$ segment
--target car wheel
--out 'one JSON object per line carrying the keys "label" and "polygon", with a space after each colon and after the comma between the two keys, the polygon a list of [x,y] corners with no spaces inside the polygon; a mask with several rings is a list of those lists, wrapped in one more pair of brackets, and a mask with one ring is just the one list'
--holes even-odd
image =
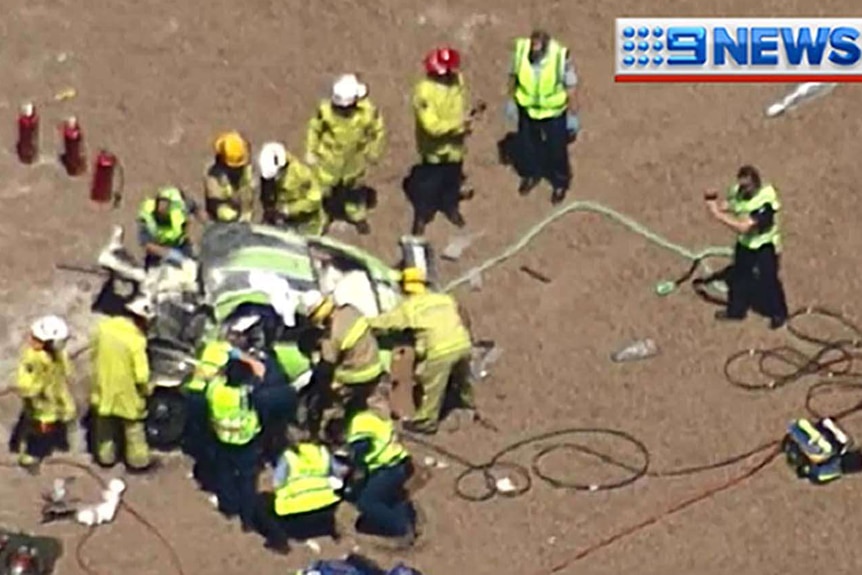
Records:
{"label": "car wheel", "polygon": [[150,399],[148,403],[148,414],[146,422],[147,442],[153,447],[159,449],[170,449],[178,446],[182,438],[186,423],[187,413],[184,397],[177,390],[157,390]]}

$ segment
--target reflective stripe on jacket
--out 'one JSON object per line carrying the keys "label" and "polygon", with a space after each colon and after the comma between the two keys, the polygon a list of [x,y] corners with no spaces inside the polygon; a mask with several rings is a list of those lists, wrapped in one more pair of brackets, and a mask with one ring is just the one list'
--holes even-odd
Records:
{"label": "reflective stripe on jacket", "polygon": [[427,78],[421,80],[415,85],[412,104],[415,116],[415,134],[418,152],[423,162],[433,164],[463,161],[465,154],[465,140],[464,123],[468,109],[468,93],[462,76],[459,74],[455,83],[447,84]]}
{"label": "reflective stripe on jacket", "polygon": [[221,376],[210,383],[207,389],[207,399],[210,411],[210,418],[214,432],[219,441],[226,444],[239,446],[247,444],[253,440],[261,430],[261,426],[258,414],[251,404],[250,399],[250,389],[247,385],[235,386],[228,385],[225,376]]}
{"label": "reflective stripe on jacket", "polygon": [[364,462],[370,472],[385,467],[393,466],[409,457],[409,453],[398,440],[392,420],[383,418],[371,411],[366,410],[353,415],[350,419],[347,431],[347,444],[367,440],[371,442],[371,448],[365,457]]}
{"label": "reflective stripe on jacket", "polygon": [[284,454],[289,470],[289,474],[286,480],[275,492],[275,513],[280,517],[319,510],[337,503],[340,499],[330,484],[330,455],[326,447],[307,443],[300,443],[295,450],[289,449]]}

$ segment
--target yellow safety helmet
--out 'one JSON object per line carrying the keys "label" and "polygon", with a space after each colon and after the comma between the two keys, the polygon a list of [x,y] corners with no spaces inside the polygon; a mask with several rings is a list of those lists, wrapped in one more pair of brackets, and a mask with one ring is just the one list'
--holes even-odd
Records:
{"label": "yellow safety helmet", "polygon": [[403,270],[401,276],[402,286],[404,291],[409,294],[415,294],[424,293],[426,289],[427,276],[423,269],[416,267],[408,267]]}
{"label": "yellow safety helmet", "polygon": [[235,168],[243,167],[249,163],[249,146],[243,137],[236,131],[222,133],[216,140],[214,146],[215,154],[220,157],[228,167]]}

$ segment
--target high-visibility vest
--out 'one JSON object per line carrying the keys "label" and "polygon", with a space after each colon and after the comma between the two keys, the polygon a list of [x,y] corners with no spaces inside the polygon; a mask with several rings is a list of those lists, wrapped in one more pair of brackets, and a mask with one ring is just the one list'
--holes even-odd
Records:
{"label": "high-visibility vest", "polygon": [[366,410],[353,415],[350,419],[347,432],[347,443],[353,443],[359,441],[367,440],[371,441],[371,450],[366,454],[364,462],[369,471],[373,471],[385,467],[393,466],[409,457],[409,453],[399,441],[392,421],[381,417],[374,412]]}
{"label": "high-visibility vest", "polygon": [[729,197],[729,204],[733,212],[739,216],[750,215],[766,205],[771,205],[775,213],[775,217],[772,227],[765,231],[753,230],[747,233],[739,234],[737,241],[743,246],[749,249],[754,250],[769,244],[773,244],[777,253],[781,248],[781,239],[779,227],[779,212],[781,208],[776,189],[771,185],[762,186],[750,199],[743,198],[739,193],[739,186],[735,185],[731,190]]}
{"label": "high-visibility vest", "polygon": [[220,370],[228,361],[228,354],[232,346],[228,341],[214,340],[206,343],[199,357],[196,368],[192,377],[185,384],[184,389],[193,392],[202,392],[206,389],[208,382],[212,380],[218,374]]}
{"label": "high-visibility vest", "polygon": [[521,38],[516,43],[513,68],[517,82],[514,96],[518,105],[525,109],[530,118],[540,120],[559,116],[567,110],[568,96],[564,82],[564,73],[567,50],[555,40],[550,40],[541,64],[540,74],[535,73],[534,67],[529,58],[531,40],[527,38]]}
{"label": "high-visibility vest", "polygon": [[253,440],[261,430],[261,426],[258,414],[251,405],[249,400],[250,390],[248,386],[228,386],[225,376],[221,376],[210,384],[207,390],[207,398],[210,410],[210,418],[214,432],[219,441],[226,444],[239,446],[247,444]]}
{"label": "high-visibility vest", "polygon": [[182,245],[186,239],[187,210],[185,202],[179,190],[172,189],[167,191],[168,198],[170,202],[169,215],[169,222],[166,226],[159,224],[154,217],[154,213],[157,201],[155,198],[149,198],[143,202],[137,218],[144,223],[148,231],[159,245],[171,247],[176,247]]}
{"label": "high-visibility vest", "polygon": [[337,503],[340,499],[329,482],[330,468],[330,460],[329,453],[325,447],[308,443],[300,443],[296,450],[288,449],[284,455],[289,467],[289,474],[285,481],[275,492],[274,508],[276,515],[284,516],[315,511]]}

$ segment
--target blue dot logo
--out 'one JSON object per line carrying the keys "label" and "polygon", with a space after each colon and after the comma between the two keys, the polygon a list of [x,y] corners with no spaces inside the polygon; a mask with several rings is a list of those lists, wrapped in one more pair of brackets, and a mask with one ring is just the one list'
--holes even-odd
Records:
{"label": "blue dot logo", "polygon": [[661,38],[663,34],[663,29],[660,27],[655,27],[652,34],[656,38]]}
{"label": "blue dot logo", "polygon": [[663,50],[664,46],[663,42],[659,41],[655,41],[653,45],[653,49],[657,51],[659,51]]}
{"label": "blue dot logo", "polygon": [[638,45],[638,50],[642,52],[648,51],[650,47],[649,43],[645,41],[641,41]]}
{"label": "blue dot logo", "polygon": [[650,32],[649,28],[645,27],[641,27],[638,31],[638,36],[641,38],[645,38],[649,37],[650,33]]}
{"label": "blue dot logo", "polygon": [[626,41],[623,45],[623,49],[627,52],[631,52],[635,50],[636,44],[632,41]]}
{"label": "blue dot logo", "polygon": [[655,56],[653,59],[653,63],[655,66],[659,66],[663,64],[664,60],[662,56]]}
{"label": "blue dot logo", "polygon": [[645,66],[650,63],[650,59],[649,57],[644,55],[644,56],[639,57],[637,62],[639,66]]}
{"label": "blue dot logo", "polygon": [[632,27],[626,27],[623,31],[622,33],[624,38],[631,39],[629,38],[634,38],[635,34],[636,33],[634,28]]}
{"label": "blue dot logo", "polygon": [[635,63],[635,59],[632,55],[628,55],[623,58],[623,62],[624,66],[629,67],[633,66]]}

